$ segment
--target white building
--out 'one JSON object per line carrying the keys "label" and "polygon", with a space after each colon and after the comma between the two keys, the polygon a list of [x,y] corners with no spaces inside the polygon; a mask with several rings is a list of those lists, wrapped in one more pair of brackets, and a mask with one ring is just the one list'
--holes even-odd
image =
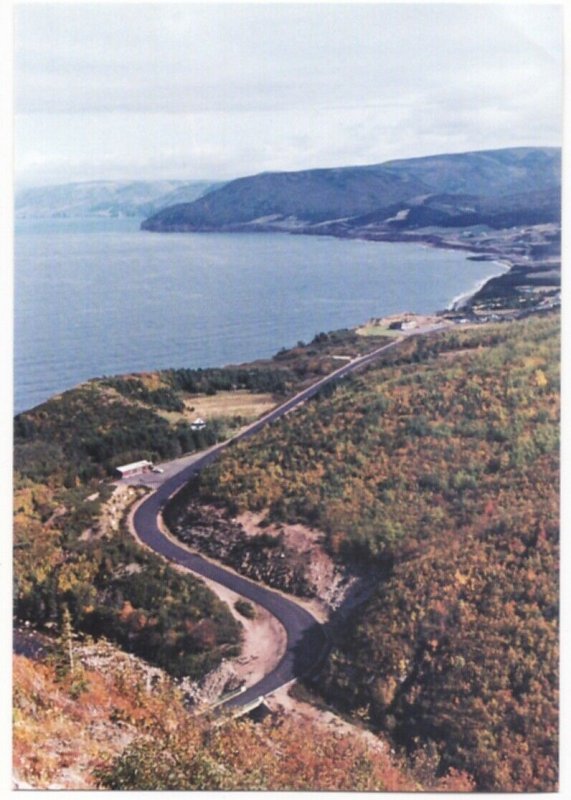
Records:
{"label": "white building", "polygon": [[142,474],[151,471],[153,466],[152,462],[145,460],[140,461],[117,467],[116,470],[121,478],[131,477],[135,475]]}

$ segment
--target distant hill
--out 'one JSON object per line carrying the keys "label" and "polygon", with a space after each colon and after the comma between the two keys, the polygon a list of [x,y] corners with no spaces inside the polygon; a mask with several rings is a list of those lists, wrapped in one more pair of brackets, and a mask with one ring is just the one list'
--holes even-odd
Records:
{"label": "distant hill", "polygon": [[17,218],[134,217],[143,219],[165,207],[182,202],[192,202],[207,192],[223,184],[205,181],[163,180],[161,181],[102,181],[82,182],[31,188],[16,192],[15,205],[15,214]]}
{"label": "distant hill", "polygon": [[519,224],[519,219],[542,223],[558,219],[561,165],[560,148],[528,148],[530,147],[433,156],[387,162],[377,165],[287,172],[265,173],[235,180],[190,203],[180,203],[163,209],[143,222],[142,229],[158,231],[253,230],[318,230],[319,226],[340,222],[348,228],[362,225],[365,215],[373,215],[377,224],[383,223],[417,227],[422,224],[484,224],[502,214],[506,215],[503,224]]}
{"label": "distant hill", "polygon": [[210,195],[190,204],[183,204],[165,209],[143,224],[146,229],[192,229],[215,228],[257,222],[262,224],[286,220],[310,223],[362,214],[378,206],[381,199],[386,205],[426,190],[423,184],[408,177],[399,175],[379,167],[355,167],[351,168],[325,169],[296,172],[267,173],[235,180]]}

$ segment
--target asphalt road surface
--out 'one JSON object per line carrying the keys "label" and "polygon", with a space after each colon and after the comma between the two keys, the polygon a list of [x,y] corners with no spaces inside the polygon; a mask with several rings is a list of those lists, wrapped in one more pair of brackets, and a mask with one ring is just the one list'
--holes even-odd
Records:
{"label": "asphalt road surface", "polygon": [[277,618],[285,628],[287,637],[286,651],[277,666],[261,680],[241,694],[226,702],[223,708],[237,708],[248,704],[297,678],[309,674],[321,661],[326,651],[327,641],[322,627],[309,612],[278,593],[237,575],[179,546],[161,531],[158,522],[162,509],[169,498],[179,490],[202,469],[215,461],[221,452],[232,443],[247,438],[318,393],[322,387],[370,364],[381,354],[398,345],[401,339],[397,339],[363,356],[354,359],[297,394],[244,429],[234,437],[211,448],[202,455],[180,460],[180,470],[173,473],[173,461],[163,475],[153,475],[153,485],[160,484],[154,493],[141,503],[134,513],[133,520],[136,533],[141,541],[167,559],[183,566],[202,576],[215,581],[265,608]]}

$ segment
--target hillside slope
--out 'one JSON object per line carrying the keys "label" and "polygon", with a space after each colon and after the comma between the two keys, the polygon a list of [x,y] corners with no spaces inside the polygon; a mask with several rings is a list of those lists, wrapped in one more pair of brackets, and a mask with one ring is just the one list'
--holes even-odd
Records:
{"label": "hillside slope", "polygon": [[[19,651],[43,660],[42,650],[51,652],[48,660],[33,661],[20,655],[14,660],[14,763],[17,788],[82,789],[248,789],[420,791],[467,791],[474,786],[467,775],[453,771],[441,777],[421,758],[411,765],[393,754],[385,742],[353,727],[351,737],[313,712],[297,714],[288,702],[287,716],[277,707],[263,724],[242,721],[219,727],[206,718],[191,715],[179,689],[165,674],[134,657],[134,652],[171,674],[197,677],[236,652],[239,635],[224,608],[193,578],[177,573],[138,547],[121,527],[121,518],[137,492],[123,485],[113,492],[100,479],[137,446],[152,458],[175,454],[189,443],[184,424],[185,413],[193,420],[199,403],[216,403],[220,413],[228,413],[228,396],[246,397],[248,390],[284,391],[304,380],[312,380],[335,364],[328,355],[372,346],[351,331],[321,336],[313,344],[281,352],[273,362],[226,369],[172,371],[92,381],[16,418],[15,528],[16,619],[20,622]],[[85,633],[108,640],[91,642]],[[109,640],[129,652],[122,655]]]}
{"label": "hillside slope", "polygon": [[234,225],[246,224],[256,220],[263,221],[270,217],[281,219],[292,217],[300,221],[315,222],[362,214],[378,206],[380,197],[387,204],[427,191],[428,187],[413,178],[397,175],[378,166],[275,173],[266,173],[233,181],[214,193],[210,198],[204,198],[191,204],[185,204],[166,209],[143,223],[142,227],[147,230],[164,230],[186,225],[187,229],[214,229]]}
{"label": "hillside slope", "polygon": [[200,477],[199,490],[205,503],[224,505],[231,517],[249,510],[273,523],[307,524],[324,532],[330,554],[341,563],[377,564],[376,589],[340,634],[319,686],[328,699],[393,736],[394,742],[411,752],[427,746],[443,771],[451,767],[467,771],[484,791],[553,791],[557,784],[558,666],[558,521],[559,317],[555,314],[506,324],[453,331],[407,343],[381,364],[260,433],[255,442],[237,445]]}
{"label": "hillside slope", "polygon": [[18,655],[14,660],[14,757],[15,789],[83,790],[106,789],[125,790],[236,790],[468,791],[473,787],[467,777],[457,773],[437,778],[424,767],[412,771],[390,752],[383,741],[373,746],[358,728],[350,738],[320,719],[306,719],[301,713],[289,719],[277,714],[258,724],[246,719],[216,727],[208,717],[192,715],[185,706],[181,690],[157,670],[151,670],[133,656],[126,656],[107,644],[76,647],[76,672],[60,675],[49,662],[36,662]]}
{"label": "hillside slope", "polygon": [[[261,174],[236,180],[189,204],[179,204],[165,209],[141,223],[144,230],[168,231],[267,229],[314,229],[324,222],[342,219],[350,227],[352,218],[386,209],[385,219],[389,219],[402,203],[417,202],[430,195],[470,195],[477,198],[496,199],[498,208],[509,211],[514,203],[521,208],[523,196],[530,192],[554,192],[560,184],[561,154],[558,148],[512,148],[503,150],[444,155],[388,162],[378,165]],[[466,199],[459,196],[457,204],[461,209]],[[541,221],[551,221],[551,213],[544,214]],[[531,208],[537,208],[539,202],[530,198]]]}
{"label": "hillside slope", "polygon": [[[336,363],[329,354],[371,348],[371,343],[348,331],[321,337],[319,342],[280,353],[275,359],[237,367],[173,370],[89,381],[14,418],[14,611],[16,622],[45,631],[57,629],[67,606],[76,631],[98,637],[103,636],[176,674],[201,675],[238,650],[241,633],[233,618],[200,581],[169,568],[158,558],[135,544],[118,509],[117,493],[128,488],[123,485],[113,490],[108,481],[116,466],[145,458],[156,463],[205,448],[232,435],[263,410],[272,407],[280,397],[334,369]],[[192,424],[200,413],[208,424],[197,431]],[[126,492],[130,504],[137,498],[133,489]]]}

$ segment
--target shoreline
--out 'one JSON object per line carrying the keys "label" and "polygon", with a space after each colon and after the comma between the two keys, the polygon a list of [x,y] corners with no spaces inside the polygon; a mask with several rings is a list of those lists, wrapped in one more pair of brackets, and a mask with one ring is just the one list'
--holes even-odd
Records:
{"label": "shoreline", "polygon": [[492,280],[506,274],[511,270],[513,265],[507,263],[503,261],[498,260],[491,262],[503,267],[503,271],[494,274],[486,277],[477,282],[475,286],[471,289],[454,297],[445,309],[449,312],[457,312],[466,308],[470,303],[487,285]]}

